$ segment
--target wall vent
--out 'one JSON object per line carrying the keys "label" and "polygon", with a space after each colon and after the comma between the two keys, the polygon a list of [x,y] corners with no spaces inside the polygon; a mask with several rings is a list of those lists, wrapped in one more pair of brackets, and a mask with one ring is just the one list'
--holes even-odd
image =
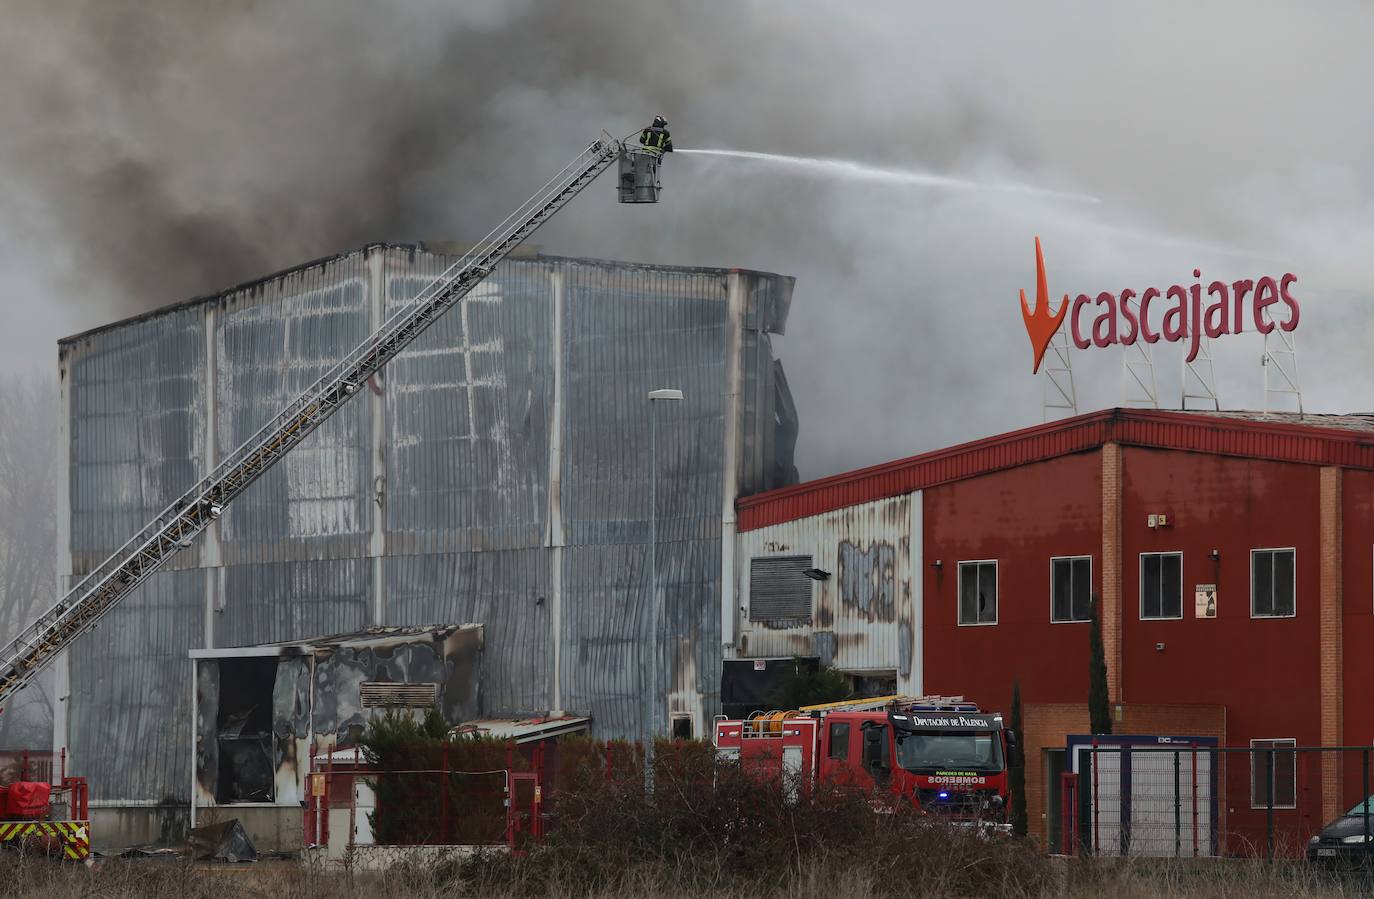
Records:
{"label": "wall vent", "polygon": [[359,688],[362,708],[383,708],[388,707],[419,708],[437,706],[437,685],[430,683],[378,682],[363,682]]}
{"label": "wall vent", "polygon": [[812,556],[785,556],[755,557],[750,562],[749,617],[750,621],[792,621],[809,623],[812,616],[812,580],[802,573],[812,567]]}

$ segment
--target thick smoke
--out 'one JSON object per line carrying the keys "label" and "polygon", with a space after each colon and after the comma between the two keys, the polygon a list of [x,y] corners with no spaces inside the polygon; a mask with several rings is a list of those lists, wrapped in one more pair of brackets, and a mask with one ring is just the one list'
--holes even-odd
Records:
{"label": "thick smoke", "polygon": [[[50,366],[52,338],[372,241],[476,238],[604,128],[623,135],[663,112],[679,145],[849,158],[1101,196],[1092,210],[1044,198],[822,181],[749,163],[682,157],[668,160],[664,204],[646,209],[617,207],[606,181],[534,239],[545,251],[678,264],[735,265],[786,272],[800,279],[787,336],[778,343],[803,418],[799,464],[807,477],[1039,421],[1041,400],[1015,298],[1033,283],[1033,235],[1042,237],[1056,295],[1185,282],[1198,265],[1209,280],[1297,272],[1305,312],[1301,336],[1308,409],[1368,408],[1366,283],[1370,280],[1374,119],[1356,113],[1374,67],[1363,45],[1371,11],[1330,6],[1302,17],[1248,4],[1189,7],[978,6],[815,3],[449,2],[143,3],[108,0],[14,0],[0,34],[0,224],[6,359]],[[1251,335],[1217,343],[1222,402],[1233,408],[1260,404],[1259,342]],[[1100,350],[1075,357],[1082,410],[1118,403],[1120,355]],[[1178,354],[1157,351],[1164,404],[1178,405]]]}

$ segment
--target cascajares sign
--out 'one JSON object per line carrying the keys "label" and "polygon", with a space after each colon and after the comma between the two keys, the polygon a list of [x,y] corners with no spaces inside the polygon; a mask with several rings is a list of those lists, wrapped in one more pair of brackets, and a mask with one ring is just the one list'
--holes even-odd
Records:
{"label": "cascajares sign", "polygon": [[1035,238],[1037,282],[1034,310],[1027,303],[1024,288],[1020,293],[1023,318],[1034,354],[1033,372],[1037,372],[1050,341],[1068,318],[1071,338],[1078,349],[1160,342],[1188,342],[1187,362],[1196,358],[1202,336],[1212,338],[1244,332],[1248,325],[1263,335],[1277,328],[1294,331],[1300,320],[1300,305],[1291,290],[1298,279],[1293,273],[1232,281],[1214,280],[1204,286],[1200,269],[1193,269],[1193,284],[1176,284],[1166,288],[1124,289],[1117,293],[1103,291],[1093,296],[1082,292],[1071,300],[1067,293],[1057,310],[1051,310],[1042,250],[1039,238]]}

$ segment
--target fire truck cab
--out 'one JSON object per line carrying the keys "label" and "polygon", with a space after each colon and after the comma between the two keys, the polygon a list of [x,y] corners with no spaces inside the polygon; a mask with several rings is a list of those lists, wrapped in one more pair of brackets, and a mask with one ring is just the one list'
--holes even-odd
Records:
{"label": "fire truck cab", "polygon": [[1014,743],[999,714],[985,712],[961,697],[910,697],[891,696],[808,707],[795,711],[758,713],[745,720],[716,719],[714,741],[719,757],[738,761],[761,776],[782,778],[793,791],[812,781],[849,786],[865,792],[891,793],[927,812],[957,821],[1008,828],[1009,793],[1008,764]]}

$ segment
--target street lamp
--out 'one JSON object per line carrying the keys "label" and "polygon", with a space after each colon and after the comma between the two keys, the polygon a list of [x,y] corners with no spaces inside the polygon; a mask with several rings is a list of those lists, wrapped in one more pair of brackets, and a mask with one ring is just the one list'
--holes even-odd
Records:
{"label": "street lamp", "polygon": [[657,552],[656,525],[657,512],[656,497],[656,445],[657,405],[666,401],[680,401],[684,398],[681,389],[652,389],[647,395],[650,405],[650,529],[649,602],[648,615],[650,634],[646,642],[650,651],[648,697],[649,709],[645,717],[645,793],[653,793],[654,741],[662,730],[659,720],[662,709],[659,682],[659,671],[661,660],[661,622],[663,603],[658,587],[656,558]]}

